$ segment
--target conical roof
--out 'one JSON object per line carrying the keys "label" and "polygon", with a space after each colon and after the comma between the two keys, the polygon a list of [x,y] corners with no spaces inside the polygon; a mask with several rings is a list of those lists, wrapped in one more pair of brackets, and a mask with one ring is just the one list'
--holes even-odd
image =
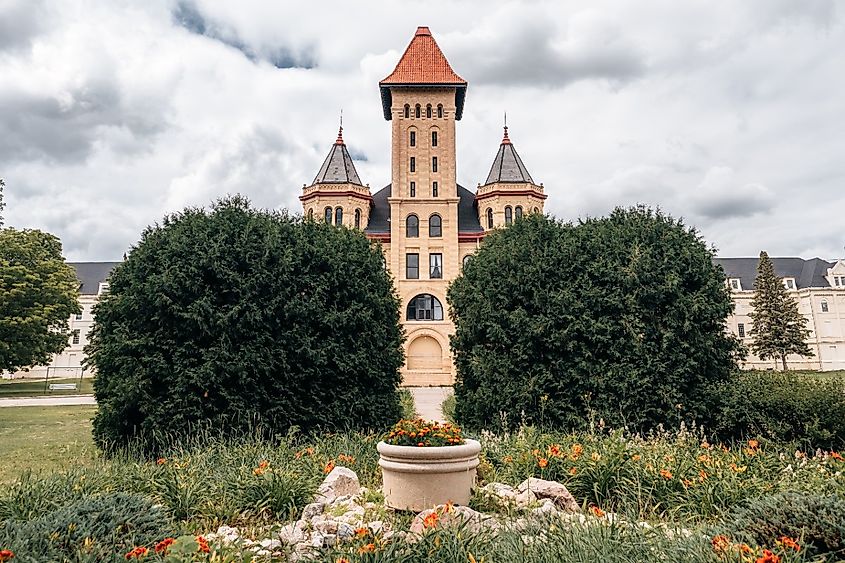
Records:
{"label": "conical roof", "polygon": [[498,182],[520,183],[525,182],[533,184],[534,182],[510,140],[508,136],[508,127],[504,126],[504,136],[499,149],[487,178],[485,185]]}
{"label": "conical roof", "polygon": [[363,185],[358,175],[351,157],[342,138],[342,127],[340,127],[337,139],[317,174],[313,184],[322,183],[350,183],[358,185]]}

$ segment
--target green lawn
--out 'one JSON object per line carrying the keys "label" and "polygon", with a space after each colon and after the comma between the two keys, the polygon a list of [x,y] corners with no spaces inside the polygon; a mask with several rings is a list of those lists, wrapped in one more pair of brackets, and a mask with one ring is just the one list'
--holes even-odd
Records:
{"label": "green lawn", "polygon": [[23,379],[4,381],[0,382],[0,398],[9,397],[53,396],[66,395],[93,394],[93,378],[87,377],[80,380],[79,378],[58,378],[49,380],[47,384],[66,384],[73,383],[78,385],[78,388],[74,390],[67,390],[45,391],[45,381],[42,379]]}
{"label": "green lawn", "polygon": [[91,419],[96,411],[97,406],[47,406],[43,407],[0,407],[0,442],[4,461],[0,465],[0,483],[7,483],[13,480],[26,470],[41,471],[52,471],[80,464],[87,464],[95,459],[96,452],[91,433]]}

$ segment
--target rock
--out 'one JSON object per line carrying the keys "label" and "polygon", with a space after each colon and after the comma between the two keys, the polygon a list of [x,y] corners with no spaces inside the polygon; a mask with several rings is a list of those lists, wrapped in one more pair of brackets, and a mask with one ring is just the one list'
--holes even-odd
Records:
{"label": "rock", "polygon": [[384,525],[382,521],[372,521],[367,524],[367,526],[373,535],[381,535],[384,530]]}
{"label": "rock", "polygon": [[348,468],[337,465],[328,475],[318,489],[315,498],[315,502],[329,503],[342,496],[347,495],[357,495],[360,490],[360,482],[355,472]]}
{"label": "rock", "polygon": [[310,547],[318,548],[322,548],[324,544],[324,539],[322,535],[318,533],[312,535],[310,543]]}
{"label": "rock", "polygon": [[354,538],[356,534],[355,528],[349,524],[341,522],[337,526],[337,537],[341,540],[349,540]]}
{"label": "rock", "polygon": [[276,539],[268,538],[260,541],[259,545],[266,549],[275,550],[279,549],[282,545],[281,541]]}
{"label": "rock", "polygon": [[505,484],[493,482],[486,485],[480,488],[479,491],[502,499],[515,500],[517,496],[516,490],[512,487]]}
{"label": "rock", "polygon": [[517,506],[523,508],[527,507],[536,501],[537,499],[536,495],[530,490],[526,490],[518,493],[515,497],[515,501]]}
{"label": "rock", "polygon": [[534,478],[529,478],[522,482],[518,488],[518,492],[530,491],[538,498],[542,499],[547,498],[552,499],[557,507],[571,513],[575,513],[580,511],[580,507],[564,485],[554,481],[550,481]]}
{"label": "rock", "polygon": [[322,514],[325,508],[325,504],[321,502],[315,502],[307,505],[303,508],[302,516],[302,520],[310,521],[312,519],[316,516]]}
{"label": "rock", "polygon": [[335,534],[325,534],[323,537],[323,545],[326,547],[333,547],[337,542],[337,535]]}
{"label": "rock", "polygon": [[299,522],[295,524],[288,524],[282,527],[278,533],[279,539],[283,543],[292,545],[297,544],[306,540],[306,533],[298,526]]}
{"label": "rock", "polygon": [[542,499],[540,506],[535,508],[531,510],[531,514],[536,517],[546,517],[555,515],[557,512],[556,506],[552,500],[548,498],[544,498],[546,499]]}
{"label": "rock", "polygon": [[436,527],[441,528],[453,526],[465,523],[469,531],[474,532],[479,532],[485,525],[496,522],[489,516],[485,515],[465,506],[452,506],[448,508],[444,505],[440,505],[432,509],[428,509],[421,512],[415,517],[410,527],[410,532],[414,534],[420,535],[426,530],[425,519],[435,512],[437,513],[437,520]]}
{"label": "rock", "polygon": [[324,520],[319,522],[313,523],[313,526],[316,531],[323,535],[336,534],[338,529],[338,522],[331,520]]}

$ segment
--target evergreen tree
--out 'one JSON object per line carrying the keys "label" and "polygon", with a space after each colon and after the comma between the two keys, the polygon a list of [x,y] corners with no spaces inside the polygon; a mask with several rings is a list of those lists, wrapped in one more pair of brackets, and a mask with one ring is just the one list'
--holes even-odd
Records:
{"label": "evergreen tree", "polygon": [[5,185],[4,181],[1,177],[0,180],[0,227],[4,226],[3,225],[3,218],[2,213],[5,206],[4,202],[3,201],[3,192]]}
{"label": "evergreen tree", "polygon": [[776,276],[772,263],[766,252],[762,250],[759,261],[756,280],[754,285],[755,293],[751,302],[752,310],[750,314],[752,321],[752,328],[749,334],[753,338],[751,349],[762,360],[780,358],[784,370],[787,370],[786,356],[792,353],[808,357],[814,355],[806,342],[810,332],[806,328],[806,320],[799,312],[796,300],[789,294],[781,278]]}

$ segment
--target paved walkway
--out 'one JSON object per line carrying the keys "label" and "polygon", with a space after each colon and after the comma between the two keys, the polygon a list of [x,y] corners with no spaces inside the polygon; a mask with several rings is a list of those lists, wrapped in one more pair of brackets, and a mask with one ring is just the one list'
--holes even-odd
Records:
{"label": "paved walkway", "polygon": [[39,397],[19,398],[0,398],[0,407],[44,406],[58,406],[81,405],[95,405],[96,401],[93,395],[73,395],[71,396]]}
{"label": "paved walkway", "polygon": [[426,420],[433,420],[441,422],[445,422],[441,408],[441,404],[447,397],[453,393],[452,387],[410,387],[409,389],[414,398],[417,415]]}

